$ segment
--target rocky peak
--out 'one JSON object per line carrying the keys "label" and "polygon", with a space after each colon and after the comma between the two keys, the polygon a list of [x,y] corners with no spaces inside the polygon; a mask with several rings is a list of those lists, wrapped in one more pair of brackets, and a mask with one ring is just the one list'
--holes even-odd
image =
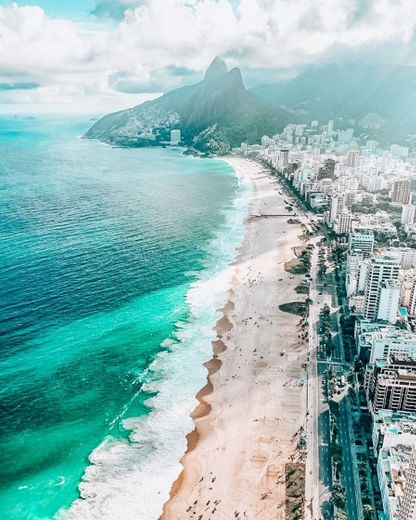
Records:
{"label": "rocky peak", "polygon": [[205,74],[204,78],[204,82],[208,82],[217,81],[221,79],[227,75],[228,70],[225,61],[221,58],[216,56],[209,66]]}

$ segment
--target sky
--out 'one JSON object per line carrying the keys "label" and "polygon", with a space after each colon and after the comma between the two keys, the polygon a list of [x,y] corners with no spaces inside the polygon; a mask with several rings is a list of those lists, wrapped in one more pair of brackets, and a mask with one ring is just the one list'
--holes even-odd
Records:
{"label": "sky", "polygon": [[216,55],[222,55],[229,66],[239,66],[250,86],[292,76],[306,67],[337,60],[385,60],[393,65],[401,64],[415,65],[416,11],[413,0],[30,0],[19,2],[0,0],[0,113],[36,112],[103,113],[132,106],[179,86],[200,80],[205,69]]}

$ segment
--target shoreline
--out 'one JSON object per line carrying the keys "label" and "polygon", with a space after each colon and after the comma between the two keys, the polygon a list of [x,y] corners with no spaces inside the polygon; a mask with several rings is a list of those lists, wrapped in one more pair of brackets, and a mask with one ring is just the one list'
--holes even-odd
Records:
{"label": "shoreline", "polygon": [[[196,278],[189,284],[184,296],[183,306],[187,308],[189,315],[186,320],[176,322],[171,337],[163,349],[148,368],[163,373],[164,377],[145,381],[143,389],[156,394],[145,402],[151,410],[147,415],[130,417],[123,421],[123,427],[130,437],[128,442],[114,438],[114,443],[109,443],[106,438],[90,452],[88,464],[78,485],[78,497],[68,506],[59,510],[59,518],[66,519],[96,515],[105,518],[114,518],[121,503],[125,518],[157,518],[164,504],[169,497],[169,491],[181,470],[179,461],[186,448],[188,441],[193,442],[192,432],[194,427],[191,411],[201,416],[205,414],[204,405],[197,407],[196,399],[202,398],[209,388],[201,388],[205,381],[207,366],[214,373],[219,362],[210,362],[212,343],[216,336],[213,325],[221,316],[220,309],[226,298],[229,285],[231,267],[244,236],[244,223],[250,198],[249,192],[239,179],[240,188],[236,188],[223,212],[224,220],[220,226],[216,226],[212,237],[204,248],[207,260]],[[136,471],[124,472],[114,480],[112,472],[113,468],[117,473],[118,463],[124,464],[127,459],[134,465]],[[236,180],[235,173],[227,168],[226,175]],[[217,348],[219,354],[223,347],[219,341]],[[226,165],[220,163],[220,170],[224,170]],[[120,491],[129,488],[131,492]],[[175,364],[181,368],[176,370]]]}
{"label": "shoreline", "polygon": [[[243,240],[231,265],[233,273],[226,304],[219,310],[223,313],[214,326],[218,337],[213,342],[213,356],[204,365],[207,369],[207,383],[196,395],[198,404],[192,413],[194,428],[187,436],[187,448],[180,461],[183,467],[179,476],[172,485],[169,499],[164,505],[160,520],[176,520],[188,518],[233,518],[245,518],[247,514],[259,518],[285,518],[285,489],[284,478],[285,464],[299,457],[294,441],[306,419],[306,403],[305,390],[292,376],[302,376],[301,357],[306,358],[306,349],[299,353],[296,327],[299,317],[291,315],[270,306],[271,283],[279,281],[281,296],[279,303],[304,299],[293,290],[302,277],[282,271],[285,262],[293,258],[292,246],[299,244],[300,225],[287,224],[284,196],[275,181],[258,163],[238,157],[223,159],[233,168],[238,178],[248,179],[252,187]],[[295,404],[281,415],[276,408],[284,409],[283,402],[270,400],[270,393],[282,398],[285,393]],[[270,348],[279,336],[279,328],[287,328],[283,349]],[[285,457],[279,449],[285,442],[287,450]],[[287,361],[294,356],[288,367],[284,367],[282,361]],[[222,483],[220,491],[215,490],[217,481]],[[288,418],[290,424],[281,427]],[[245,396],[246,402],[241,402],[241,396]],[[262,330],[272,327],[273,331]]]}

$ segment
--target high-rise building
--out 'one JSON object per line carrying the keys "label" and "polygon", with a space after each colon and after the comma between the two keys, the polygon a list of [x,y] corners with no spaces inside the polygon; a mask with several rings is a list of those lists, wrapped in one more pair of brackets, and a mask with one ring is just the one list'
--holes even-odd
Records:
{"label": "high-rise building", "polygon": [[413,268],[416,264],[416,249],[408,247],[390,247],[384,251],[390,255],[393,255],[397,257],[400,263],[401,269],[407,270]]}
{"label": "high-rise building", "polygon": [[352,151],[348,151],[346,159],[346,165],[353,168],[357,167],[359,162],[360,151],[358,150],[350,150]]}
{"label": "high-rise building", "polygon": [[385,186],[385,182],[382,176],[372,176],[370,177],[369,177],[366,184],[367,190],[371,193],[375,193],[383,190]]}
{"label": "high-rise building", "polygon": [[365,287],[365,283],[368,265],[369,265],[369,261],[364,252],[359,251],[348,254],[346,265],[346,286],[347,296],[349,297],[358,293],[363,293]]}
{"label": "high-rise building", "polygon": [[343,234],[350,233],[352,229],[352,215],[351,213],[347,211],[343,211],[343,212],[339,214],[334,224],[334,229],[337,234]]}
{"label": "high-rise building", "polygon": [[403,204],[409,204],[411,195],[410,184],[410,180],[400,180],[394,182],[390,193],[391,201]]}
{"label": "high-rise building", "polygon": [[305,125],[298,124],[295,128],[295,135],[300,137],[303,136],[304,132]]}
{"label": "high-rise building", "polygon": [[356,198],[356,192],[351,190],[348,190],[344,192],[344,204],[346,208],[350,210],[355,202]]}
{"label": "high-rise building", "polygon": [[[377,460],[377,472],[384,513],[378,517],[393,520],[415,520],[411,510],[407,509],[405,497],[409,497],[411,502],[414,495],[413,486],[412,469],[414,469],[413,451],[416,443],[416,423],[414,414],[407,412],[399,412],[388,410],[381,410],[373,415],[373,448],[378,455]],[[408,476],[411,481],[406,491]]]}
{"label": "high-rise building", "polygon": [[280,151],[279,158],[279,165],[281,170],[283,170],[288,167],[289,163],[289,149],[283,149]]}
{"label": "high-rise building", "polygon": [[275,144],[274,140],[272,139],[268,136],[267,135],[263,135],[261,138],[261,145],[265,147],[271,145],[271,144]]}
{"label": "high-rise building", "polygon": [[172,145],[176,145],[180,143],[181,139],[181,130],[177,129],[173,129],[170,133],[170,144]]}
{"label": "high-rise building", "polygon": [[412,287],[410,295],[410,300],[409,304],[408,311],[411,316],[415,316],[416,314],[416,280],[415,280]]}
{"label": "high-rise building", "polygon": [[384,360],[377,360],[374,365],[367,365],[364,385],[368,400],[374,412],[384,409],[411,412],[416,412],[416,359],[409,356],[405,357],[396,357],[392,356]]}
{"label": "high-rise building", "polygon": [[390,280],[395,281],[399,280],[400,265],[396,256],[385,254],[381,254],[372,258],[367,273],[364,297],[363,314],[366,319],[375,320],[378,316],[382,283]]}
{"label": "high-rise building", "polygon": [[387,152],[383,152],[381,160],[381,168],[383,171],[387,171],[391,166],[393,162],[393,159],[391,155]]}
{"label": "high-rise building", "polygon": [[401,221],[402,225],[411,224],[415,223],[414,222],[415,214],[415,209],[416,207],[412,204],[404,204],[402,207]]}
{"label": "high-rise building", "polygon": [[399,303],[400,293],[400,285],[398,281],[392,280],[386,280],[380,283],[379,301],[378,306],[377,319],[387,321],[394,324],[397,320],[397,316]]}
{"label": "high-rise building", "polygon": [[408,467],[405,473],[405,482],[402,499],[401,499],[397,517],[397,520],[416,520],[416,447],[414,444],[412,451]]}
{"label": "high-rise building", "polygon": [[399,305],[407,308],[409,315],[410,313],[411,303],[411,299],[416,278],[416,268],[410,268],[408,269],[402,269],[400,273],[400,300]]}
{"label": "high-rise building", "polygon": [[408,157],[409,149],[406,147],[400,145],[394,144],[392,144],[390,150],[391,154],[397,157],[400,157],[405,159]]}
{"label": "high-rise building", "polygon": [[369,350],[369,363],[373,364],[378,360],[386,360],[387,358],[408,356],[416,358],[416,334],[405,329],[399,329],[391,325],[384,325],[380,324],[378,329],[371,330],[364,333],[366,335],[359,339],[361,348],[365,348]]}
{"label": "high-rise building", "polygon": [[359,179],[355,178],[349,178],[345,179],[345,189],[347,190],[351,190],[355,192],[358,190],[359,186]]}
{"label": "high-rise building", "polygon": [[318,175],[318,180],[325,178],[329,178],[333,179],[335,175],[335,169],[336,161],[333,159],[329,158],[325,160],[323,165],[319,168]]}
{"label": "high-rise building", "polygon": [[377,141],[373,140],[369,140],[366,142],[366,146],[369,152],[371,153],[375,153],[378,143]]}
{"label": "high-rise building", "polygon": [[349,240],[348,244],[349,248],[349,252],[354,253],[361,252],[368,256],[372,254],[374,246],[374,234],[372,230],[361,229],[357,229],[349,235]]}
{"label": "high-rise building", "polygon": [[336,195],[332,195],[330,199],[329,215],[329,219],[328,220],[330,225],[332,225],[335,221],[340,213],[344,210],[344,200],[342,196]]}

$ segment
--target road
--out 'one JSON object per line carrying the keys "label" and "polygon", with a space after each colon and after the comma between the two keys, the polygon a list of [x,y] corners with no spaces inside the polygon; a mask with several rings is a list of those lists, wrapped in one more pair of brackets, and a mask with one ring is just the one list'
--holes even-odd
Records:
{"label": "road", "polygon": [[[319,427],[319,470],[320,492],[320,509],[325,519],[333,519],[333,506],[330,500],[331,496],[331,491],[333,483],[332,472],[332,464],[330,452],[330,416],[328,407],[322,395],[320,406],[319,417],[318,421]],[[327,370],[328,365],[321,363],[318,366],[318,371],[321,389],[324,371]]]}
{"label": "road", "polygon": [[[322,382],[325,371],[331,366],[340,369],[346,369],[339,318],[339,307],[336,289],[336,285],[330,283],[325,287],[317,286],[316,279],[316,262],[317,248],[315,248],[311,265],[311,272],[312,282],[310,288],[310,297],[313,302],[310,307],[309,324],[309,366],[308,389],[308,416],[307,427],[308,453],[306,465],[305,518],[309,520],[316,520],[323,517],[328,518],[333,518],[333,507],[329,500],[333,483],[332,466],[329,446],[330,440],[330,415],[323,393]],[[360,486],[355,458],[350,408],[346,397],[340,402],[339,433],[338,439],[343,451],[343,469],[342,482],[346,491],[346,509],[349,520],[362,520],[362,512]],[[331,309],[334,349],[331,359],[327,360],[325,354],[316,350],[319,342],[317,327],[320,311],[324,304],[329,305]]]}
{"label": "road", "polygon": [[[319,343],[318,329],[319,315],[324,303],[331,305],[331,299],[329,295],[322,295],[317,283],[318,243],[322,237],[316,237],[311,241],[315,246],[311,259],[309,297],[312,301],[309,309],[308,358],[307,417],[306,425],[307,447],[305,490],[305,520],[317,520],[321,518],[333,519],[333,507],[330,501],[332,484],[332,467],[329,449],[330,433],[330,426],[329,411],[323,391],[323,375],[328,366],[326,360],[318,359],[319,352],[317,347]],[[304,213],[299,215],[304,223],[308,219],[308,215]]]}
{"label": "road", "polygon": [[[309,319],[307,410],[306,432],[307,436],[307,448],[305,494],[305,520],[317,520],[324,517],[328,519],[333,518],[333,507],[329,499],[331,495],[332,483],[332,464],[329,450],[330,432],[330,420],[328,408],[323,392],[322,380],[324,372],[331,365],[347,371],[345,360],[339,316],[339,307],[335,280],[330,281],[334,274],[328,278],[329,283],[324,287],[317,287],[317,246],[312,254],[310,295],[311,301]],[[354,448],[351,412],[347,396],[340,403],[340,414],[338,424],[338,440],[342,448],[343,456],[343,463],[342,482],[346,491],[346,511],[348,520],[363,520],[360,484]],[[326,302],[331,307],[332,324],[334,332],[334,351],[330,361],[317,349],[318,341],[317,325],[320,310]],[[305,225],[309,224],[310,216],[302,210],[298,210],[297,214]],[[319,241],[319,237],[314,240],[315,245]],[[288,193],[289,198],[293,199],[292,195]]]}
{"label": "road", "polygon": [[[352,418],[350,406],[347,395],[340,402],[338,425],[338,441],[342,449],[343,465],[341,481],[345,488],[346,502],[346,509],[349,520],[361,520],[363,517],[360,483],[358,475],[356,456],[354,449],[354,439],[352,431]],[[333,360],[341,363],[346,371],[348,369],[345,360],[342,333],[339,318],[339,310],[340,310],[336,288],[336,283],[328,284],[326,289],[330,292],[332,300],[331,311],[333,318],[333,324],[335,335],[335,354]]]}
{"label": "road", "polygon": [[363,518],[362,514],[361,499],[361,493],[356,465],[353,455],[354,443],[351,433],[350,421],[351,419],[351,413],[346,396],[340,403],[340,414],[338,422],[339,428],[339,442],[342,448],[343,456],[342,482],[345,488],[346,500],[346,508],[349,520],[357,520]]}
{"label": "road", "polygon": [[319,459],[318,455],[319,437],[318,423],[319,409],[319,381],[317,373],[317,346],[318,342],[317,327],[320,309],[317,298],[316,280],[317,272],[317,248],[315,247],[311,260],[311,267],[310,274],[312,279],[309,290],[309,296],[312,302],[309,308],[308,361],[307,406],[306,437],[307,435],[307,449],[305,489],[305,519],[310,520],[314,520],[320,518]]}

